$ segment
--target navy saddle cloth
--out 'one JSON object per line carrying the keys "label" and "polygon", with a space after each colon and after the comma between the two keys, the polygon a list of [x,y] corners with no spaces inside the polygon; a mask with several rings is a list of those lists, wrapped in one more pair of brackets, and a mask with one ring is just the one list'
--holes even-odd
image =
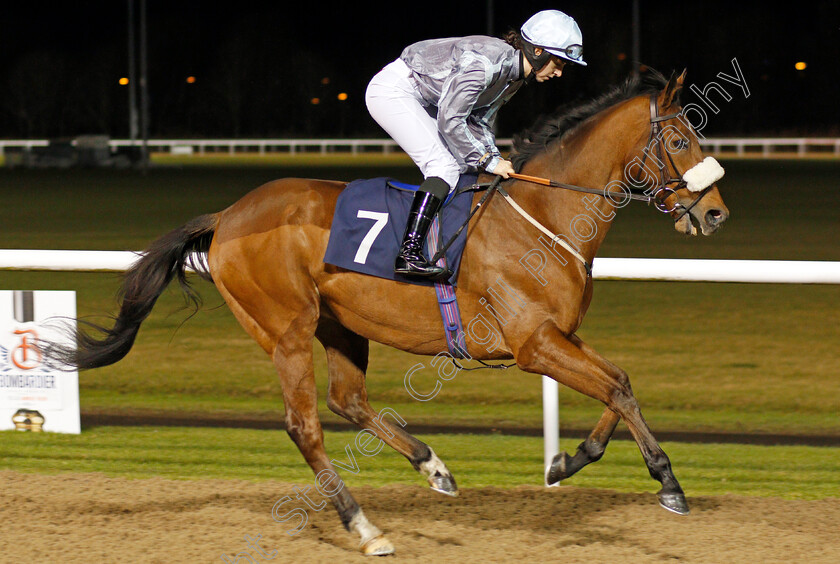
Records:
{"label": "navy saddle cloth", "polygon": [[[338,197],[324,262],[349,270],[392,280],[428,286],[434,286],[434,281],[408,278],[394,273],[394,262],[399,250],[411,205],[417,186],[402,184],[388,177],[351,181]],[[441,248],[467,219],[471,210],[473,192],[469,190],[457,191],[462,188],[475,184],[477,177],[473,175],[462,175],[456,188],[449,196],[440,215],[442,223],[437,248]],[[453,273],[448,282],[455,286],[461,255],[465,245],[467,229],[464,229],[445,253],[448,268]],[[430,261],[429,245],[430,234],[425,245],[425,255]]]}

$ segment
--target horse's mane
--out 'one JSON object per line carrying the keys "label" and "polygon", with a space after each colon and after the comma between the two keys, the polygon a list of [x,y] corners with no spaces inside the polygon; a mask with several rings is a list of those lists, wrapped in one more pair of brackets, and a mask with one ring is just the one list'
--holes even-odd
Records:
{"label": "horse's mane", "polygon": [[539,117],[534,125],[513,137],[513,150],[511,158],[515,170],[519,171],[524,164],[535,156],[544,152],[550,143],[563,137],[578,126],[581,122],[598,113],[621,102],[643,94],[651,94],[662,90],[668,82],[667,77],[650,68],[646,73],[628,77],[622,84],[613,87],[599,97],[588,101],[572,103],[560,107],[552,113]]}

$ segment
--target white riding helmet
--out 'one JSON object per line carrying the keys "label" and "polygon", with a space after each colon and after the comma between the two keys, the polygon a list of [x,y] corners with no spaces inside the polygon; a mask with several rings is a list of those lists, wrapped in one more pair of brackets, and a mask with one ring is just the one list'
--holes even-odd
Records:
{"label": "white riding helmet", "polygon": [[552,54],[586,67],[587,63],[582,60],[582,34],[578,25],[573,18],[557,10],[545,10],[537,13],[525,22],[521,29],[521,34],[524,40],[536,47],[540,47]]}

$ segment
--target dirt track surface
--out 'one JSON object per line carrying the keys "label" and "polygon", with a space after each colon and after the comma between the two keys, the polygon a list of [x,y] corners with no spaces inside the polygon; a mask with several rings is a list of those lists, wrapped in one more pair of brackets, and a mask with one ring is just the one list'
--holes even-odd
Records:
{"label": "dirt track surface", "polygon": [[[689,498],[693,513],[683,518],[660,509],[653,494],[629,494],[565,487],[556,488],[522,487],[510,490],[487,488],[464,491],[454,500],[420,487],[395,485],[383,488],[357,488],[352,490],[371,521],[384,530],[397,549],[396,555],[377,560],[387,562],[599,562],[812,562],[840,562],[840,500],[794,501],[729,496]],[[224,553],[231,562],[247,548],[243,535],[260,536],[259,544],[271,560],[249,549],[253,562],[372,562],[378,557],[363,557],[357,551],[354,538],[344,530],[331,506],[319,512],[309,509],[309,525],[295,537],[284,533],[295,522],[278,523],[270,517],[275,500],[293,493],[291,484],[279,482],[140,480],[108,478],[98,474],[64,474],[52,476],[0,471],[0,562],[219,562]]]}

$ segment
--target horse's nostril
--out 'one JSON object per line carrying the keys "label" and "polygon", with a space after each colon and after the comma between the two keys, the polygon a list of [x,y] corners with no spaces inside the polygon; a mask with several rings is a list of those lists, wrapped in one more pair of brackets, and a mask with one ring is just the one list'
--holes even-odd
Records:
{"label": "horse's nostril", "polygon": [[706,221],[711,225],[716,225],[720,223],[725,220],[725,215],[722,210],[716,209],[712,209],[706,212]]}

